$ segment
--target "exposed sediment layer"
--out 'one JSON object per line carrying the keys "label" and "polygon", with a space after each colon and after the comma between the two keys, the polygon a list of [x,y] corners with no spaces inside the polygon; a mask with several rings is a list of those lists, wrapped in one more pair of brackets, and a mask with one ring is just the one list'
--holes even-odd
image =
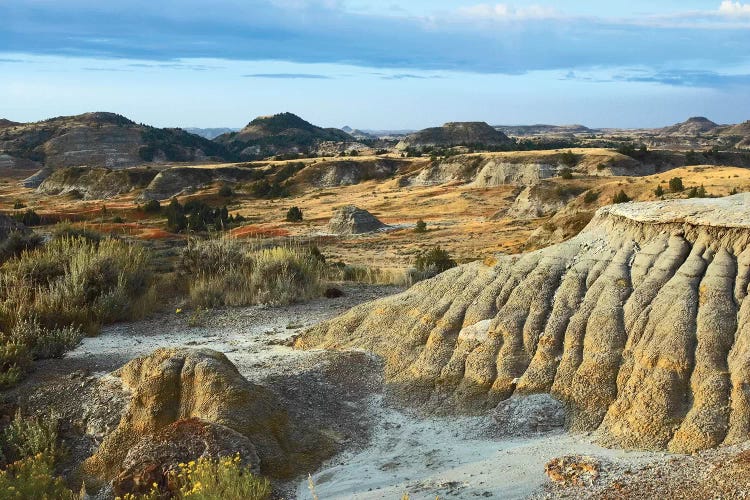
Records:
{"label": "exposed sediment layer", "polygon": [[748,439],[750,431],[750,299],[746,300],[750,278],[750,193],[720,199],[635,203],[603,207],[581,234],[562,244],[519,256],[503,256],[491,267],[478,262],[461,266],[415,286],[401,294],[357,307],[344,315],[309,330],[297,340],[297,347],[339,349],[360,348],[372,351],[385,359],[386,379],[393,394],[410,404],[432,411],[482,411],[515,394],[550,393],[566,405],[568,427],[576,431],[599,430],[602,440],[612,445],[688,452]]}

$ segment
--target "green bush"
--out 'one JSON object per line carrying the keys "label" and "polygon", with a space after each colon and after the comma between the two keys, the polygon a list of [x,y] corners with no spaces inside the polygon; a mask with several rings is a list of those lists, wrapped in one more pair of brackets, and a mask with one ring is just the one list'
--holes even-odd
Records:
{"label": "green bush", "polygon": [[573,179],[573,173],[571,169],[566,167],[560,170],[560,177],[563,179],[568,180]]}
{"label": "green bush", "polygon": [[59,426],[59,419],[54,416],[46,416],[35,418],[25,418],[18,411],[13,419],[0,435],[0,457],[5,465],[41,454],[54,460],[60,457],[63,452],[59,442],[58,432]]}
{"label": "green bush", "polygon": [[584,203],[589,204],[593,203],[598,200],[599,196],[599,193],[593,190],[588,190],[584,195],[583,199]]}
{"label": "green bush", "polygon": [[98,243],[102,238],[101,234],[85,227],[75,226],[68,222],[63,222],[55,225],[52,231],[52,237],[55,239],[68,239],[72,238],[85,240],[92,243]]}
{"label": "green bush", "polygon": [[693,187],[688,190],[687,194],[687,198],[705,198],[710,197],[703,185],[699,187]]}
{"label": "green bush", "polygon": [[27,207],[26,206],[23,202],[19,201],[21,200],[16,200],[14,203],[13,208],[15,210],[19,210]]}
{"label": "green bush", "polygon": [[95,243],[81,237],[62,237],[52,240],[45,246],[23,253],[20,257],[7,261],[0,269],[0,325],[3,331],[9,332],[19,323],[26,319],[33,319],[46,329],[63,328],[69,326],[76,326],[93,332],[100,323],[129,319],[140,316],[152,301],[151,290],[152,280],[148,265],[149,257],[144,248],[113,239],[105,239]]}
{"label": "green bush", "polygon": [[34,456],[14,462],[5,469],[0,471],[0,490],[3,494],[2,498],[33,499],[64,500],[72,500],[79,497],[66,488],[62,479],[54,476],[54,460],[41,452]]}
{"label": "green bush", "polygon": [[570,169],[574,167],[578,164],[579,160],[579,156],[573,153],[573,152],[569,150],[561,154],[561,160],[564,165]]}
{"label": "green bush", "polygon": [[226,185],[222,185],[218,192],[219,196],[226,198],[228,198],[232,197],[234,193],[231,187],[231,186],[224,184]]}
{"label": "green bush", "polygon": [[142,208],[145,213],[152,214],[159,213],[161,210],[161,206],[159,200],[148,200],[143,206]]}
{"label": "green bush", "polygon": [[[239,454],[232,457],[226,457],[215,459],[208,457],[201,457],[193,461],[178,464],[178,469],[170,473],[169,480],[170,488],[169,497],[179,500],[266,500],[270,497],[272,490],[270,482],[265,478],[253,475],[249,466],[243,466]],[[137,500],[166,498],[165,493],[155,487],[146,495],[140,497],[128,494],[117,500]]]}
{"label": "green bush", "polygon": [[41,246],[43,242],[42,236],[32,232],[12,231],[5,240],[0,243],[0,264],[11,258],[19,256],[25,251],[32,250]]}
{"label": "green bush", "polygon": [[616,204],[623,203],[631,201],[631,198],[622,190],[620,190],[613,198],[613,203]]}
{"label": "green bush", "polygon": [[84,332],[95,333],[101,324],[141,317],[156,304],[148,254],[142,247],[112,239],[92,241],[79,237],[62,236],[41,247],[28,251],[5,262],[0,269],[0,332],[0,383],[7,385],[17,382],[29,368],[31,359],[58,357],[78,344]]}
{"label": "green bush", "polygon": [[421,219],[419,219],[416,224],[415,227],[414,231],[417,233],[423,233],[427,232],[427,225],[425,221]]}
{"label": "green bush", "polygon": [[36,226],[41,225],[42,221],[41,216],[37,214],[34,210],[28,209],[25,212],[13,214],[13,218],[26,226]]}
{"label": "green bush", "polygon": [[661,185],[658,185],[654,192],[654,194],[658,197],[662,197],[665,193],[665,192]]}
{"label": "green bush", "polygon": [[416,257],[415,266],[418,271],[433,274],[438,274],[456,266],[458,264],[450,256],[448,252],[439,247],[435,247],[422,252]]}
{"label": "green bush", "polygon": [[4,340],[10,343],[17,343],[26,346],[34,359],[40,359],[59,358],[66,352],[76,347],[81,341],[84,335],[80,329],[73,326],[67,326],[49,329],[43,328],[35,318],[23,318],[17,321],[8,335],[4,336]]}
{"label": "green bush", "polygon": [[669,187],[670,191],[674,193],[681,192],[684,190],[684,186],[681,178],[679,177],[675,177],[669,180]]}
{"label": "green bush", "polygon": [[286,216],[286,222],[301,222],[303,219],[303,214],[301,210],[298,206],[293,206],[287,211]]}

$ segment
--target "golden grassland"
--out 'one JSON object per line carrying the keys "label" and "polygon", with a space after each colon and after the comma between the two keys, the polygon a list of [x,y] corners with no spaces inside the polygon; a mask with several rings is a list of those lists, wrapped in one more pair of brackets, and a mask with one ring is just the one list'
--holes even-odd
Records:
{"label": "golden grassland", "polygon": [[[293,239],[316,242],[328,259],[355,265],[377,267],[408,267],[420,251],[438,245],[446,249],[459,261],[489,258],[497,252],[516,253],[522,251],[528,236],[548,218],[520,220],[502,216],[512,204],[520,188],[510,185],[487,188],[476,188],[460,184],[401,187],[396,178],[383,181],[371,180],[356,185],[326,188],[297,188],[302,194],[275,200],[256,199],[240,187],[229,199],[219,196],[219,183],[188,196],[179,196],[181,202],[197,199],[216,206],[227,204],[231,214],[242,214],[248,220],[230,232],[234,236],[244,238]],[[164,217],[149,215],[137,210],[137,192],[106,200],[85,201],[63,196],[47,196],[19,186],[16,178],[0,179],[0,209],[11,210],[14,202],[20,200],[41,214],[54,220],[69,221],[101,232],[118,234],[145,240],[183,239],[184,235],[175,235],[166,231]],[[711,196],[725,196],[733,190],[750,191],[750,169],[702,165],[681,168],[646,177],[613,177],[576,175],[572,181],[554,177],[550,182],[563,188],[574,188],[579,191],[592,190],[599,194],[597,201],[585,203],[583,193],[571,202],[569,208],[593,209],[611,203],[615,194],[622,190],[635,201],[658,199],[654,192],[659,184],[666,191],[665,198],[684,197],[684,193],[669,193],[668,182],[673,177],[681,177],[686,188],[703,185]],[[327,235],[326,225],[333,211],[348,203],[369,211],[386,224],[394,226],[394,230],[350,237]],[[296,205],[304,212],[304,221],[300,223],[285,222],[286,210]],[[428,232],[415,233],[413,227],[420,218],[427,223]],[[493,153],[528,157],[551,152]],[[278,169],[287,162],[262,162]],[[417,166],[426,164],[424,160],[415,160]],[[224,165],[203,165],[204,169]],[[125,222],[113,222],[119,216]]]}

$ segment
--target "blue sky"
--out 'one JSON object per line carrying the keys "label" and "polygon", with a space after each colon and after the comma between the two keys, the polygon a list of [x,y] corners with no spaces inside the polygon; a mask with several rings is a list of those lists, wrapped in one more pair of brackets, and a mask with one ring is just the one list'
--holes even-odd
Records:
{"label": "blue sky", "polygon": [[0,117],[23,121],[95,110],[115,111],[138,121],[161,126],[242,126],[257,115],[289,110],[323,126],[351,126],[363,128],[420,128],[454,120],[483,120],[494,124],[565,123],[620,127],[660,126],[701,114],[722,123],[750,120],[750,1],[711,0],[601,2],[586,0],[511,2],[440,0],[381,1],[367,0],[143,0],[0,0]]}

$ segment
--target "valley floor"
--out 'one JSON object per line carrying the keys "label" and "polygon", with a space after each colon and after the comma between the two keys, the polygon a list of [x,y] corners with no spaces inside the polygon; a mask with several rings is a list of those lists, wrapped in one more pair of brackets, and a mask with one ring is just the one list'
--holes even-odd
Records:
{"label": "valley floor", "polygon": [[[346,296],[333,300],[325,299],[279,308],[251,307],[210,311],[205,318],[191,318],[191,312],[175,311],[158,315],[148,320],[105,327],[99,336],[85,339],[81,345],[62,359],[42,362],[28,383],[33,387],[47,380],[76,372],[104,374],[121,366],[132,358],[151,353],[155,348],[185,346],[218,350],[226,354],[246,378],[271,388],[278,394],[293,418],[300,419],[335,435],[344,452],[330,460],[318,471],[311,471],[316,493],[320,499],[398,499],[407,491],[412,499],[526,498],[532,495],[544,495],[549,483],[544,471],[545,464],[554,457],[571,454],[592,455],[623,468],[636,467],[650,460],[664,460],[664,454],[604,449],[593,443],[593,437],[560,433],[520,438],[500,438],[492,417],[421,418],[393,408],[384,402],[379,366],[358,360],[340,362],[334,353],[322,351],[299,351],[287,346],[289,340],[302,329],[334,316],[359,303],[399,292],[398,287],[349,285],[342,288]],[[303,478],[279,488],[284,498],[312,499],[307,479]],[[58,405],[81,404],[75,401],[59,401]]]}

